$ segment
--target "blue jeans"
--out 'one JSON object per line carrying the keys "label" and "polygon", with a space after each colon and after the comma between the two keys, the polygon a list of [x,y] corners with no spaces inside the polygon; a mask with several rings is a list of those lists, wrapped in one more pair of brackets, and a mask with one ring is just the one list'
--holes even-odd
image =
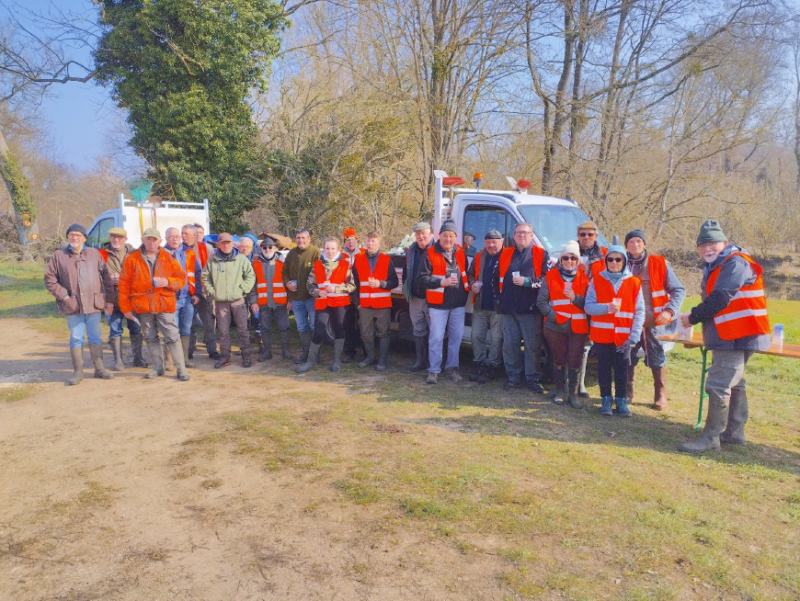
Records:
{"label": "blue jeans", "polygon": [[313,297],[302,301],[298,300],[292,300],[292,310],[294,314],[298,332],[305,332],[309,331],[313,332],[315,328],[315,300]]}
{"label": "blue jeans", "polygon": [[131,336],[140,335],[141,331],[140,325],[133,321],[125,318],[123,314],[116,308],[110,317],[107,316],[107,320],[110,328],[110,334],[109,339],[121,337],[123,333],[123,319],[126,319],[128,329]]}
{"label": "blue jeans", "polygon": [[448,336],[447,361],[445,369],[458,368],[460,349],[464,331],[465,315],[465,307],[450,309],[438,309],[430,305],[428,309],[430,321],[429,350],[429,373],[441,374],[441,368],[445,331]]}
{"label": "blue jeans", "polygon": [[67,317],[67,322],[70,332],[70,339],[69,344],[70,348],[78,348],[83,347],[84,335],[88,336],[88,341],[90,345],[103,343],[101,327],[102,312],[73,315]]}
{"label": "blue jeans", "polygon": [[179,331],[181,337],[190,336],[194,315],[194,305],[192,304],[191,297],[186,297],[177,302],[175,315]]}

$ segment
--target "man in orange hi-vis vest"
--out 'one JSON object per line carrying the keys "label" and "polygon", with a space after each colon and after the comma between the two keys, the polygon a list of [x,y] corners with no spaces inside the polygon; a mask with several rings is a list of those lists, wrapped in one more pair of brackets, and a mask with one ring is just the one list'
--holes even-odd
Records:
{"label": "man in orange hi-vis vest", "polygon": [[469,293],[469,287],[467,275],[467,257],[462,247],[456,244],[457,235],[455,222],[446,219],[441,225],[438,241],[425,252],[419,271],[419,288],[425,290],[430,320],[428,384],[437,384],[443,357],[445,331],[448,337],[447,358],[445,370],[449,378],[456,383],[462,380],[459,370],[459,353],[464,330],[465,308]]}
{"label": "man in orange hi-vis vest", "polygon": [[668,407],[666,388],[666,355],[658,336],[676,333],[681,305],[685,297],[685,289],[664,257],[648,253],[644,231],[637,229],[629,232],[624,239],[629,261],[628,265],[632,275],[641,280],[645,312],[645,320],[643,334],[638,343],[632,350],[628,377],[626,398],[632,403],[634,398],[635,370],[638,360],[638,350],[643,348],[646,364],[652,371],[654,383],[654,398],[653,409],[664,412]]}
{"label": "man in orange hi-vis vest", "polygon": [[390,338],[392,298],[392,290],[399,286],[398,276],[389,256],[380,252],[381,238],[377,231],[367,233],[364,252],[355,255],[353,270],[357,298],[361,339],[365,349],[365,359],[357,364],[361,369],[375,363],[374,341],[376,334],[379,341],[379,354],[376,371],[386,371]]}
{"label": "man in orange hi-vis vest", "polygon": [[720,449],[720,443],[745,444],[744,426],[748,418],[748,404],[745,387],[744,370],[747,362],[754,352],[768,349],[771,344],[769,335],[770,329],[761,267],[740,247],[729,242],[717,221],[707,220],[701,227],[697,240],[698,250],[705,263],[701,286],[702,302],[686,314],[681,314],[681,322],[685,327],[702,322],[705,347],[712,352],[713,359],[706,381],[706,392],[708,396],[708,412],[704,430],[699,439],[679,446],[680,451],[694,453]]}
{"label": "man in orange hi-vis vest", "polygon": [[249,293],[247,300],[254,315],[258,316],[262,342],[262,348],[259,358],[260,363],[272,359],[271,337],[273,321],[277,324],[280,333],[282,357],[287,360],[293,359],[289,347],[289,333],[290,323],[288,315],[288,298],[282,275],[284,262],[283,258],[277,251],[277,240],[269,236],[264,236],[260,244],[260,252],[255,257],[252,264],[256,279],[256,283]]}

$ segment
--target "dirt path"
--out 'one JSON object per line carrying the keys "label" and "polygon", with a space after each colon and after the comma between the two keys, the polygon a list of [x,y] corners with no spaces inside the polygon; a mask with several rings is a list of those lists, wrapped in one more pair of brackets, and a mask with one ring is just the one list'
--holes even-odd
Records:
{"label": "dirt path", "polygon": [[[405,522],[400,528],[392,517],[345,500],[333,485],[345,467],[324,470],[266,469],[226,443],[201,444],[210,433],[225,432],[225,414],[262,411],[309,411],[309,398],[317,399],[315,412],[350,396],[345,388],[288,377],[269,377],[261,367],[249,371],[238,368],[210,374],[210,362],[193,371],[189,386],[169,377],[147,382],[139,369],[120,374],[111,382],[89,379],[76,388],[63,385],[69,365],[66,345],[32,329],[28,320],[2,320],[3,343],[0,347],[0,387],[23,390],[28,398],[0,404],[0,600],[83,599],[504,599],[509,595],[499,580],[501,561],[490,554],[465,555]],[[340,456],[357,458],[358,449],[338,449]],[[291,391],[300,392],[301,401],[291,401]]]}

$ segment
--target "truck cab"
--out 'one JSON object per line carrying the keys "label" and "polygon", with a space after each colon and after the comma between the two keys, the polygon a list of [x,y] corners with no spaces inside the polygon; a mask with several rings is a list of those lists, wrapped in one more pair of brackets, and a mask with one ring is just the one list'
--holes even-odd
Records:
{"label": "truck cab", "polygon": [[[434,170],[434,186],[435,202],[432,224],[434,239],[438,239],[438,232],[443,221],[450,219],[456,223],[458,243],[467,250],[469,262],[484,246],[484,235],[493,228],[503,235],[505,247],[512,246],[514,229],[518,223],[529,222],[534,230],[534,243],[548,251],[552,260],[556,261],[562,248],[568,241],[576,239],[578,224],[592,220],[573,200],[527,194],[527,183],[508,177],[510,190],[480,190],[480,178],[476,178],[476,188],[464,188],[461,178],[450,178],[445,171]],[[403,339],[413,340],[407,306],[403,295],[401,281],[400,288],[393,290],[393,325]],[[467,303],[466,325],[463,339],[465,343],[470,343],[472,302],[471,297]],[[398,271],[402,270],[404,252],[399,248],[393,251],[395,255],[394,264]],[[598,245],[609,247],[607,239],[598,232]],[[465,236],[471,236],[471,243],[465,244]]]}

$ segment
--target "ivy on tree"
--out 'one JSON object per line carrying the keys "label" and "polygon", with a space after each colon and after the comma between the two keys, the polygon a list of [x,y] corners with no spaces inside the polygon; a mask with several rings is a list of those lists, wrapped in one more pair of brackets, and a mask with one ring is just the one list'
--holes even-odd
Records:
{"label": "ivy on tree", "polygon": [[128,120],[133,127],[132,146],[148,163],[158,191],[162,196],[195,201],[209,197],[213,224],[219,230],[238,227],[243,212],[253,207],[263,191],[262,162],[256,142],[256,129],[248,100],[254,90],[263,91],[267,86],[271,63],[281,47],[279,34],[288,24],[279,4],[270,0],[205,0],[194,2],[183,0],[102,0],[101,21],[107,28],[95,53],[99,82],[111,87],[114,100],[129,112]]}

